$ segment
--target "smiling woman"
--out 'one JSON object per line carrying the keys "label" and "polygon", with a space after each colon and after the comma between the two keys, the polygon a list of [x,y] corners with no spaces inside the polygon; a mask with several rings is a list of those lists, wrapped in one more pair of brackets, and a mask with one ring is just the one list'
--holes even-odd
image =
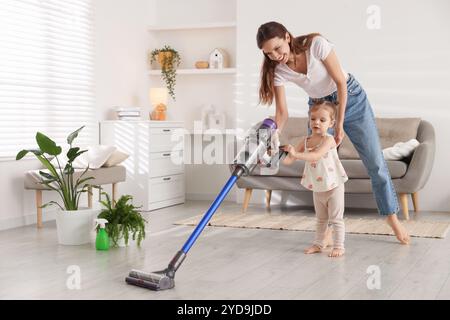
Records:
{"label": "smiling woman", "polygon": [[309,95],[309,106],[324,101],[329,101],[337,105],[337,112],[334,126],[328,130],[333,133],[336,145],[339,146],[344,137],[344,130],[357,150],[366,167],[371,179],[372,187],[380,214],[386,217],[387,223],[391,226],[399,241],[403,244],[409,243],[409,235],[397,219],[399,207],[396,191],[393,185],[389,171],[380,148],[379,136],[371,106],[364,90],[357,80],[343,69],[334,50],[334,45],[317,32],[311,34],[295,37],[280,23],[272,21],[259,26],[256,37],[258,48],[262,50],[264,57],[261,73],[261,82],[259,92],[260,104],[271,104],[275,99],[276,107],[275,120],[279,131],[282,131],[288,117],[288,112],[285,94],[284,83],[291,82],[297,84]]}
{"label": "smiling woman", "polygon": [[271,104],[274,99],[274,90],[273,92],[274,82],[275,68],[278,64],[286,66],[292,71],[304,74],[307,74],[307,57],[306,52],[310,47],[315,36],[320,36],[320,33],[313,33],[295,38],[292,35],[284,26],[280,25],[278,28],[270,28],[260,29],[257,35],[257,40],[258,46],[263,52],[266,58],[263,63],[262,70],[261,86],[259,92],[260,101],[264,104]]}

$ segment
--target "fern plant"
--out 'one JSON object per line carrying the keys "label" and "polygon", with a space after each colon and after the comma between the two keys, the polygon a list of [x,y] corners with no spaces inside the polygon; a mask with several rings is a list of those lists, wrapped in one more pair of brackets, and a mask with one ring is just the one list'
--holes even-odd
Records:
{"label": "fern plant", "polygon": [[118,246],[118,241],[123,238],[126,246],[128,243],[130,234],[132,235],[132,239],[137,241],[139,247],[143,239],[145,239],[145,223],[147,222],[142,216],[138,210],[141,207],[136,207],[131,203],[128,202],[133,199],[131,195],[123,195],[113,204],[108,194],[102,191],[102,195],[105,195],[106,201],[102,200],[100,201],[104,208],[102,210],[98,216],[98,218],[107,219],[106,230],[113,246]]}

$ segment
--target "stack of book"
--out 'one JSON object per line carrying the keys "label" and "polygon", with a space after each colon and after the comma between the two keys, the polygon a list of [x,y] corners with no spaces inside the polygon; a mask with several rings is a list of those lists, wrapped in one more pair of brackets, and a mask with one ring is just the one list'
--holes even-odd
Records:
{"label": "stack of book", "polygon": [[141,119],[140,114],[140,108],[138,107],[116,107],[116,111],[117,117],[119,120],[139,120]]}

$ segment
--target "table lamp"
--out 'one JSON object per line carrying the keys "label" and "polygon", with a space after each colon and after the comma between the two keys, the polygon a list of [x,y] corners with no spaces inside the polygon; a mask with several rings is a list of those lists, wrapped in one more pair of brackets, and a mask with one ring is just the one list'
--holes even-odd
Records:
{"label": "table lamp", "polygon": [[150,116],[151,120],[162,120],[162,121],[166,120],[166,115],[168,96],[168,92],[167,88],[150,88],[149,95],[150,101],[153,108],[153,109]]}

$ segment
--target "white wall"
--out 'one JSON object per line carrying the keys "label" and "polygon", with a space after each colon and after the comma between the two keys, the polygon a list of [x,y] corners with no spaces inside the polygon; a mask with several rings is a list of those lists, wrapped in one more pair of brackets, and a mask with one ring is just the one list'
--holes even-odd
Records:
{"label": "white wall", "polygon": [[[36,223],[36,220],[34,192],[30,191],[25,191],[23,185],[23,173],[28,170],[38,169],[41,166],[34,160],[22,160],[20,161],[0,161],[0,179],[1,183],[0,188],[0,203],[2,204],[2,208],[0,211],[0,230],[12,228],[28,224]],[[54,218],[54,215],[50,216],[44,215],[44,220]],[[48,201],[49,199],[44,191],[43,201]]]}
{"label": "white wall", "polygon": [[157,25],[172,24],[181,24],[179,25],[190,24],[216,22],[227,22],[235,19],[236,1],[218,0],[192,0],[188,1],[178,0],[156,0],[156,13],[157,11],[156,22]]}
{"label": "white wall", "polygon": [[[450,2],[444,0],[422,1],[361,1],[339,0],[300,1],[280,0],[276,2],[265,0],[238,1],[237,13],[238,33],[238,63],[239,73],[237,101],[237,124],[243,127],[274,113],[274,107],[268,109],[256,106],[259,69],[262,57],[257,47],[255,38],[257,29],[262,23],[273,20],[281,22],[295,35],[317,32],[321,33],[336,45],[336,51],[345,69],[355,75],[365,88],[377,116],[400,117],[404,116],[421,117],[431,122],[435,126],[437,141],[436,158],[433,171],[427,185],[420,193],[420,209],[425,210],[450,211],[450,193],[446,185],[450,178],[450,171],[446,169],[450,153],[449,143],[450,133],[449,119],[450,79],[450,20],[446,17],[450,9]],[[294,86],[288,86],[287,91],[287,99],[290,116],[306,116],[306,95]],[[374,3],[381,8],[381,30],[369,30],[366,25],[368,15],[365,10]],[[346,205],[360,207],[369,206],[375,208],[375,202],[371,195],[348,196]],[[294,201],[312,204],[310,195]],[[253,196],[253,202],[263,203],[263,195]],[[289,196],[294,200],[294,195]]]}
{"label": "white wall", "polygon": [[155,18],[155,2],[151,0],[94,0],[96,23],[96,59],[95,63],[96,73],[96,95],[99,119],[114,119],[113,106],[139,106],[143,108],[143,116],[147,115],[150,110],[148,95],[148,84],[146,55],[148,48],[148,34],[146,28]]}

